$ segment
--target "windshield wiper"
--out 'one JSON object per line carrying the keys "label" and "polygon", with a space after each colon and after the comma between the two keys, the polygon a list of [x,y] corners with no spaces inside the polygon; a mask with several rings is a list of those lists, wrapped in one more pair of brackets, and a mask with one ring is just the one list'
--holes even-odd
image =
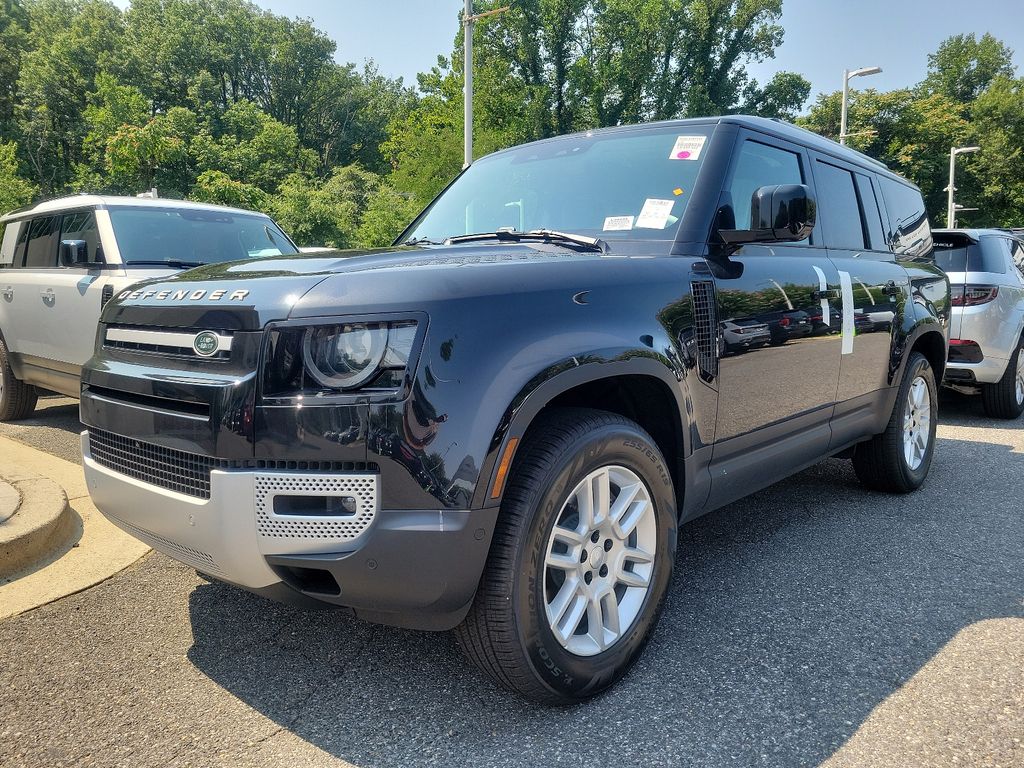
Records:
{"label": "windshield wiper", "polygon": [[445,243],[424,237],[416,237],[399,244],[403,246],[430,245],[442,245]]}
{"label": "windshield wiper", "polygon": [[500,230],[488,233],[479,233],[450,237],[446,240],[446,244],[453,244],[492,239],[509,242],[520,242],[526,240],[537,240],[558,243],[588,251],[600,252],[605,253],[608,248],[607,243],[599,238],[590,237],[571,233],[567,233],[546,229],[537,229],[528,231],[510,230]]}
{"label": "windshield wiper", "polygon": [[128,266],[138,265],[151,266],[165,266],[182,269],[205,266],[205,262],[177,260],[169,259],[171,260],[131,260],[127,262]]}

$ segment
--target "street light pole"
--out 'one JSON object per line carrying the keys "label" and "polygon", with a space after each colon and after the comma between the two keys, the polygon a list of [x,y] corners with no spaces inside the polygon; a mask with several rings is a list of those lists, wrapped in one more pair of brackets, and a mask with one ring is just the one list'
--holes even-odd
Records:
{"label": "street light pole", "polygon": [[464,32],[464,168],[469,166],[473,159],[473,28],[476,21],[483,18],[502,13],[508,10],[510,6],[506,6],[478,14],[473,15],[473,0],[465,0],[463,20]]}
{"label": "street light pole", "polygon": [[954,200],[955,186],[955,165],[956,157],[961,154],[971,153],[980,151],[980,147],[976,146],[968,147],[952,147],[950,151],[949,170],[949,181],[947,189],[948,194],[947,201],[947,227],[951,229],[956,227],[956,205]]}
{"label": "street light pole", "polygon": [[839,138],[839,142],[842,146],[846,144],[848,121],[849,81],[854,77],[871,75],[883,72],[880,66],[859,68],[855,70],[844,70],[843,75],[843,84],[841,114],[841,122]]}

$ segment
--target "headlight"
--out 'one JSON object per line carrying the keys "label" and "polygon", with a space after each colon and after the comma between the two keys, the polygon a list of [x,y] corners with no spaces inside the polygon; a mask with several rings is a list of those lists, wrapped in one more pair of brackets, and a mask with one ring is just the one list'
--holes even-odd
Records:
{"label": "headlight", "polygon": [[377,373],[386,351],[388,338],[388,325],[376,323],[372,324],[357,323],[352,325],[328,326],[307,329],[304,335],[303,351],[306,370],[319,383],[327,388],[354,389],[367,382]]}
{"label": "headlight", "polygon": [[263,379],[263,394],[267,397],[281,397],[337,393],[352,393],[356,390],[391,393],[402,387],[411,360],[418,327],[416,320],[352,322],[306,326],[283,326],[270,329]]}

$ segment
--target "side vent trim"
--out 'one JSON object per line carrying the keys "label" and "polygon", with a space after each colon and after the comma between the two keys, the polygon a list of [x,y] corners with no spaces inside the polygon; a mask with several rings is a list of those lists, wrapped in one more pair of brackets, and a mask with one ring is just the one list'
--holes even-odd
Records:
{"label": "side vent trim", "polygon": [[719,354],[718,325],[714,282],[710,280],[691,281],[691,292],[696,343],[698,368],[702,378],[710,380],[718,376]]}

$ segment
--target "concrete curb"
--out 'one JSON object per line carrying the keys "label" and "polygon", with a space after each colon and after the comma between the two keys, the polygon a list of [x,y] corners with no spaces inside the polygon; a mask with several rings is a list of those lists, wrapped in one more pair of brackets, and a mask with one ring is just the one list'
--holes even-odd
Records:
{"label": "concrete curb", "polygon": [[[0,577],[0,619],[22,613],[91,587],[109,578],[130,565],[149,552],[150,548],[122,531],[103,517],[91,502],[81,466],[7,438],[0,437],[0,454],[3,458],[3,475],[10,484],[42,480],[49,485],[51,499],[54,486],[64,501],[67,534],[55,541],[58,547],[45,552],[20,570]],[[18,512],[0,528],[22,515],[20,507]]]}
{"label": "concrete curb", "polygon": [[6,579],[27,567],[50,552],[66,544],[74,529],[74,523],[64,490],[56,482],[44,477],[26,477],[16,474],[11,478],[9,470],[0,470],[0,485],[12,489],[17,497],[17,504],[8,516],[10,493],[5,491],[2,495],[8,506],[0,510],[0,579]]}

